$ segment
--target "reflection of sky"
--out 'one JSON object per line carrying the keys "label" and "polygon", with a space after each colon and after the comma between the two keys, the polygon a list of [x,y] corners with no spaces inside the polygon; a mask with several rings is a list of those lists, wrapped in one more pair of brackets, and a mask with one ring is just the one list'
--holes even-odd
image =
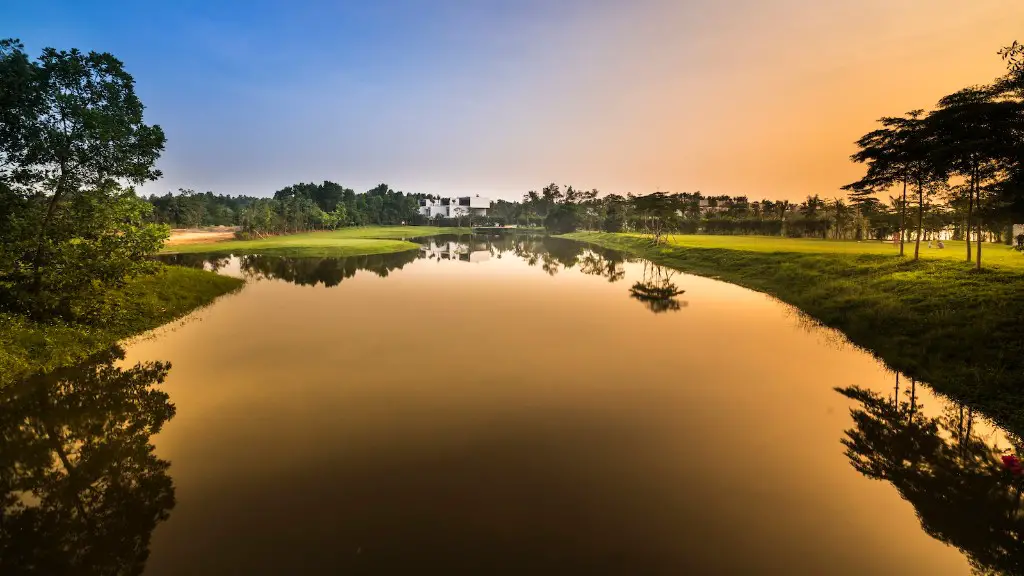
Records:
{"label": "reflection of sky", "polygon": [[[689,306],[675,313],[653,314],[628,296],[628,286],[644,277],[642,262],[624,263],[625,277],[617,282],[559,267],[554,277],[508,252],[479,264],[418,259],[382,278],[366,270],[330,289],[271,281],[252,284],[197,314],[201,319],[130,345],[127,362],[162,358],[174,366],[165,385],[180,414],[156,439],[159,456],[171,459],[180,502],[170,521],[156,531],[149,568],[152,574],[173,573],[202,551],[237,569],[317,557],[315,550],[335,550],[372,525],[417,527],[407,510],[445,516],[445,531],[494,543],[493,514],[511,513],[500,525],[512,528],[523,519],[508,510],[532,509],[537,530],[571,529],[576,542],[644,551],[645,558],[672,559],[677,554],[734,568],[799,573],[964,574],[969,570],[959,553],[922,533],[912,508],[887,484],[867,480],[851,469],[839,441],[850,424],[850,402],[832,389],[855,384],[890,394],[895,378],[869,355],[839,342],[834,332],[810,329],[788,308],[760,294],[709,279],[681,274],[673,276]],[[404,531],[379,541],[363,533],[360,547],[409,545]],[[936,415],[944,403],[919,386],[917,403]],[[531,485],[561,505],[540,506],[521,492]],[[302,539],[281,539],[281,526],[302,524]],[[729,555],[711,552],[728,541]],[[202,542],[228,542],[214,551]]]}
{"label": "reflection of sky", "polygon": [[796,200],[814,192],[829,196],[862,172],[847,160],[855,139],[872,128],[875,118],[931,106],[942,95],[965,86],[990,81],[1003,69],[995,50],[1021,36],[1024,3],[1013,0],[863,0],[855,2],[728,0],[526,0],[517,2],[441,0],[274,2],[151,2],[60,0],[0,3],[2,34],[20,35],[34,54],[45,45],[112,51],[135,77],[150,120],[162,124],[170,141],[160,164],[166,178],[145,188],[148,193],[184,188],[264,195],[292,182],[331,179],[361,191],[384,181],[402,190],[432,193],[480,193],[493,197],[516,198],[551,181],[619,193],[664,189]]}

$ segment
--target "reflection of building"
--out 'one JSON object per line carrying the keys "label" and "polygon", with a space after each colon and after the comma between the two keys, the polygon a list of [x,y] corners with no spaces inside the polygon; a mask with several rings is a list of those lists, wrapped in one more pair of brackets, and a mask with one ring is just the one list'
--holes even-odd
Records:
{"label": "reflection of building", "polygon": [[438,242],[432,239],[420,246],[421,257],[440,260],[458,260],[470,262],[482,262],[490,259],[490,251],[486,249],[486,244],[479,242],[464,243],[456,242]]}
{"label": "reflection of building", "polygon": [[477,195],[453,198],[423,199],[419,200],[419,214],[431,218],[439,217],[452,218],[469,215],[480,216],[486,216],[491,204],[489,199]]}

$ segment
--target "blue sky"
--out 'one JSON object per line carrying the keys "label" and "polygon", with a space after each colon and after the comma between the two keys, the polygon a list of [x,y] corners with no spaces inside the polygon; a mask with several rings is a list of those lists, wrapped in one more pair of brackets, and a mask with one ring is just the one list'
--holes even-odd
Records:
{"label": "blue sky", "polygon": [[21,2],[3,5],[0,34],[20,37],[33,55],[46,45],[110,51],[124,61],[147,108],[147,120],[163,126],[169,142],[161,164],[165,180],[145,187],[149,192],[182,186],[234,193],[268,194],[292,181],[332,179],[361,190],[382,181],[410,189],[473,188],[473,170],[460,174],[460,164],[487,161],[472,144],[486,136],[491,118],[504,116],[503,102],[518,90],[510,78],[528,80],[519,68],[528,65],[532,45],[584,2],[462,2],[455,0],[444,2],[190,2]]}
{"label": "blue sky", "polygon": [[511,198],[551,181],[619,193],[667,189],[794,198],[813,192],[829,196],[859,173],[846,159],[853,141],[879,116],[930,105],[946,91],[993,78],[1000,66],[994,50],[1014,39],[1024,8],[1019,0],[864,0],[860,2],[801,0],[411,0],[276,2],[0,0],[0,37],[20,37],[33,55],[46,46],[111,52],[124,61],[147,108],[147,121],[162,125],[169,140],[159,166],[166,176],[143,191],[160,193],[182,187],[236,194],[266,195],[293,182],[330,179],[361,191],[384,181],[399,189],[431,193],[476,193]]}

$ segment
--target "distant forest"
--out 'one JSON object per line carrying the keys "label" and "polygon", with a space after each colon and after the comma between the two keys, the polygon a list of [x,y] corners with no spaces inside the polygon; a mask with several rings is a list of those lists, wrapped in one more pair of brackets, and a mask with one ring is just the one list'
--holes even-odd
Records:
{"label": "distant forest", "polygon": [[154,222],[181,228],[190,228],[204,226],[240,226],[246,232],[256,235],[293,232],[316,229],[332,229],[344,226],[408,224],[417,223],[419,200],[428,196],[421,194],[407,194],[391,189],[386,183],[360,194],[331,181],[325,181],[321,184],[300,183],[277,190],[270,199],[243,195],[235,196],[181,189],[177,194],[168,193],[162,196],[152,195],[145,199],[154,207],[150,218]]}

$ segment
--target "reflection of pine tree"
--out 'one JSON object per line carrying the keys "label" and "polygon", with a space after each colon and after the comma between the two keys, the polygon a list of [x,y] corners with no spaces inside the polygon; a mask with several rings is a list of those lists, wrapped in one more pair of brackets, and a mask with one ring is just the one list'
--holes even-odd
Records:
{"label": "reflection of pine tree", "polygon": [[673,270],[647,262],[644,262],[643,280],[634,283],[630,290],[630,297],[641,302],[650,310],[655,313],[660,313],[679,310],[682,306],[676,297],[685,292],[672,282]]}
{"label": "reflection of pine tree", "polygon": [[143,572],[151,534],[157,523],[166,519],[175,502],[173,484],[167,473],[169,462],[156,458],[150,439],[176,412],[167,394],[152,387],[164,380],[170,365],[158,362],[140,364],[124,370],[112,364],[123,357],[121,349],[114,349],[77,367],[33,378],[0,398],[0,574],[137,574]]}
{"label": "reflection of pine tree", "polygon": [[963,410],[936,418],[929,418],[921,413],[912,391],[910,401],[891,401],[873,392],[856,387],[836,390],[861,404],[851,410],[854,426],[842,441],[853,467],[867,477],[891,482],[903,497],[913,505],[923,528],[928,534],[962,551],[978,573],[1024,574],[1024,513],[1021,506],[1022,477],[1005,470],[1001,463],[1002,451],[971,434],[973,414],[968,411],[965,423]]}

